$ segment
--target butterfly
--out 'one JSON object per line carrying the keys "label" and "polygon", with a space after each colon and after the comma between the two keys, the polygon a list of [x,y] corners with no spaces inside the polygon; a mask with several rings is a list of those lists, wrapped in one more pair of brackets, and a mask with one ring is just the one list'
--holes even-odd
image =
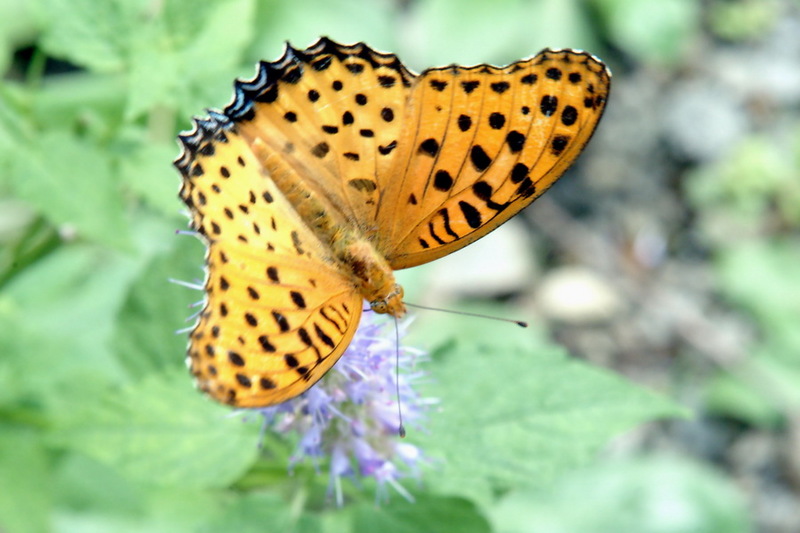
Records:
{"label": "butterfly", "polygon": [[195,118],[193,130],[179,135],[183,153],[174,163],[182,176],[180,196],[190,211],[190,225],[206,243],[205,304],[190,335],[187,360],[199,388],[220,402],[239,407],[262,407],[282,402],[305,392],[335,364],[348,346],[358,326],[364,299],[374,311],[402,318],[406,310],[394,270],[416,266],[450,254],[492,231],[542,194],[566,171],[592,136],[604,110],[610,87],[610,73],[601,61],[582,51],[545,49],[536,56],[502,67],[488,65],[435,67],[415,75],[395,55],[376,51],[363,43],[345,45],[323,38],[301,52],[287,44],[283,57],[273,62],[260,62],[254,79],[236,81],[233,101],[221,112],[209,109],[207,118]]}

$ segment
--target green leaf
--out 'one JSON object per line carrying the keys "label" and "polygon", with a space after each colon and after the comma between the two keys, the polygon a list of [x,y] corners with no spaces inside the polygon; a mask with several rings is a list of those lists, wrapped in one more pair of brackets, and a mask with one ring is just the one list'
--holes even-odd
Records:
{"label": "green leaf", "polygon": [[[363,41],[376,48],[394,52],[394,37],[397,27],[397,13],[391,2],[354,2],[350,0],[297,0],[290,2],[272,0],[258,2],[254,25],[257,29],[247,57],[255,61],[262,59],[272,61],[279,57],[287,41],[297,48],[304,48],[314,42],[323,35],[344,43]],[[313,18],[309,18],[309,13],[313,13]],[[324,24],[314,23],[323,20]]]}
{"label": "green leaf", "polygon": [[125,478],[112,468],[79,453],[70,453],[62,457],[54,473],[53,489],[61,505],[65,507],[87,513],[130,515],[135,516],[146,506],[146,494],[143,488]]}
{"label": "green leaf", "polygon": [[148,3],[142,0],[109,0],[101,2],[90,0],[42,0],[40,13],[45,22],[46,29],[41,40],[42,47],[55,57],[69,60],[76,64],[98,72],[118,71],[124,67],[132,37],[146,24]]}
{"label": "green leaf", "polygon": [[174,142],[166,143],[142,142],[138,146],[131,148],[120,161],[120,170],[121,178],[128,189],[136,193],[152,207],[158,210],[161,214],[173,217],[184,207],[178,198],[178,191],[180,184],[179,174],[172,165],[172,161],[178,154]]}
{"label": "green leaf", "polygon": [[761,240],[745,241],[723,251],[718,262],[718,267],[722,289],[735,301],[754,314],[766,328],[785,323],[795,326],[800,318],[800,286],[797,282],[796,266],[800,260],[800,242],[792,239],[774,240],[767,242]]}
{"label": "green leaf", "polygon": [[194,0],[166,0],[161,3],[161,18],[163,22],[164,32],[175,43],[175,47],[181,47],[194,40],[211,23],[209,19],[215,16],[215,11],[220,5],[229,6],[234,3],[230,0],[212,0],[201,2]]}
{"label": "green leaf", "polygon": [[[71,135],[79,131],[84,139],[106,139],[118,134],[117,130],[126,96],[126,92],[128,85],[123,75],[97,75],[82,71],[45,77],[35,91],[28,89],[31,126],[23,137],[40,146],[39,137],[44,129],[63,131]],[[109,150],[102,144],[102,150],[104,154]]]}
{"label": "green leaf", "polygon": [[[657,418],[683,415],[684,411],[669,400],[637,387],[610,373],[567,358],[561,349],[546,344],[529,330],[492,323],[482,324],[462,316],[427,320],[426,329],[439,331],[442,338],[456,338],[456,343],[440,344],[437,363],[432,370],[434,381],[429,394],[441,398],[441,413],[433,413],[426,434],[410,434],[426,452],[443,459],[442,472],[431,479],[431,484],[439,491],[487,500],[494,490],[529,484],[546,485],[568,470],[589,461],[610,438],[640,423]],[[464,320],[471,320],[467,329]]]}
{"label": "green leaf", "polygon": [[222,0],[215,3],[199,3],[182,0],[170,0],[165,7],[164,17],[151,37],[137,40],[131,50],[130,91],[125,113],[129,120],[149,110],[161,115],[170,109],[197,115],[203,107],[211,106],[216,100],[204,91],[205,99],[194,106],[193,93],[197,87],[209,86],[213,95],[216,88],[229,92],[246,46],[250,43],[254,30],[251,22],[254,0]]}
{"label": "green leaf", "polygon": [[0,1],[0,40],[0,73],[6,74],[14,59],[13,54],[18,48],[19,43],[28,43],[32,35],[36,34],[40,28],[37,20],[34,2],[19,2],[12,0]]}
{"label": "green leaf", "polygon": [[427,533],[451,532],[468,533],[486,533],[490,531],[489,523],[478,511],[473,503],[459,498],[435,496],[421,494],[413,503],[398,498],[391,503],[381,506],[370,504],[360,504],[355,511],[353,532],[358,533],[415,533],[423,531]]}
{"label": "green leaf", "polygon": [[[744,421],[749,424],[766,429],[778,430],[784,419],[776,403],[769,400],[769,396],[754,383],[748,383],[737,377],[726,373],[720,373],[707,385],[706,404],[709,412]],[[759,361],[755,360],[746,366],[758,369],[760,375],[764,371]],[[795,390],[800,390],[800,382],[797,382]]]}
{"label": "green leaf", "polygon": [[292,509],[280,495],[266,492],[245,493],[229,502],[224,511],[212,521],[198,531],[212,533],[223,531],[234,531],[238,533],[261,533],[267,531],[293,531]]}
{"label": "green leaf", "polygon": [[163,113],[165,109],[173,109],[177,106],[175,100],[180,93],[178,88],[181,83],[180,74],[180,58],[176,52],[170,48],[170,42],[155,33],[151,38],[139,40],[132,50],[129,77],[129,88],[125,111],[125,117],[127,121],[132,121],[140,115],[152,110],[159,113]]}
{"label": "green leaf", "polygon": [[138,483],[124,477],[117,470],[78,453],[67,454],[60,461],[55,475],[54,486],[61,504],[56,521],[62,526],[54,529],[62,531],[144,531],[151,532],[198,531],[201,527],[218,518],[231,503],[239,500],[239,495],[216,490],[183,488],[172,486],[165,488]]}
{"label": "green leaf", "polygon": [[0,425],[0,501],[0,530],[11,532],[42,532],[48,530],[51,504],[50,468],[49,460],[38,433],[30,430]]}
{"label": "green leaf", "polygon": [[17,274],[24,271],[27,266],[46,255],[61,244],[61,240],[54,228],[41,217],[34,217],[31,209],[22,202],[15,200],[0,200],[0,253],[0,286],[4,285],[10,279]]}
{"label": "green leaf", "polygon": [[112,172],[109,155],[99,147],[60,131],[48,131],[42,133],[36,146],[22,146],[11,170],[13,174],[12,187],[18,197],[28,202],[55,224],[74,228],[79,235],[117,249],[127,249],[130,245],[130,234],[120,189]]}
{"label": "green leaf", "polygon": [[90,406],[74,414],[73,420],[53,436],[56,442],[73,450],[83,453],[115,468],[128,478],[152,485],[191,488],[225,487],[241,476],[255,460],[257,452],[257,428],[229,416],[229,410],[210,401],[192,387],[190,377],[184,369],[151,376],[133,385],[109,392]]}
{"label": "green leaf", "polygon": [[[18,140],[25,136],[30,136],[33,129],[29,119],[26,115],[27,104],[31,93],[9,80],[0,85],[0,165],[5,169],[9,169],[19,155]],[[6,195],[12,181],[12,174],[8,171],[0,173],[0,194]]]}
{"label": "green leaf", "polygon": [[696,464],[674,458],[651,458],[612,462],[570,474],[545,490],[519,490],[506,495],[490,512],[495,530],[507,533],[529,532],[533,523],[537,533],[602,533],[616,531],[644,533],[744,533],[750,531],[745,508],[732,483],[711,470]]}
{"label": "green leaf", "polygon": [[121,361],[132,375],[139,377],[173,368],[184,368],[184,359],[186,351],[187,334],[175,334],[176,330],[192,324],[185,320],[200,308],[191,309],[188,305],[202,299],[203,293],[169,282],[170,278],[191,281],[203,276],[203,246],[198,240],[187,236],[176,236],[172,234],[163,234],[164,240],[174,240],[175,247],[169,253],[156,256],[133,284],[117,318],[113,344]]}
{"label": "green leaf", "polygon": [[[182,60],[190,67],[190,72],[201,73],[204,79],[218,80],[221,70],[239,66],[246,46],[250,43],[254,35],[264,30],[256,26],[253,19],[256,6],[255,0],[224,0],[209,15],[194,39],[186,44],[182,52]],[[193,6],[198,4],[191,0],[182,0]],[[233,81],[229,80],[228,88]],[[236,28],[235,32],[230,30]]]}
{"label": "green leaf", "polygon": [[700,35],[700,5],[693,0],[594,0],[608,25],[610,38],[630,55],[645,63],[672,64],[679,62],[690,50],[690,45],[695,37]]}
{"label": "green leaf", "polygon": [[[753,349],[752,357],[744,359],[730,369],[732,383],[740,387],[750,387],[752,395],[760,395],[760,401],[750,395],[745,395],[744,390],[716,390],[712,385],[709,400],[713,407],[755,422],[767,423],[770,417],[791,415],[800,405],[800,368],[798,364],[796,351],[784,354],[772,343],[768,341]],[[719,392],[727,392],[728,396],[719,397]],[[778,410],[770,415],[770,409]],[[741,403],[734,404],[734,399]],[[736,391],[736,396],[730,397]]]}
{"label": "green leaf", "polygon": [[[415,33],[414,47],[408,51],[417,53],[417,58],[410,54],[400,58],[419,68],[444,65],[455,62],[464,65],[483,63],[509,63],[535,54],[545,47],[595,48],[588,23],[589,17],[582,7],[583,2],[572,0],[538,0],[522,2],[517,0],[496,0],[492,2],[481,0],[431,0],[414,4],[418,28]],[[503,31],[494,33],[491,39],[475,39],[476,35],[484,34],[487,27],[502,27]]]}
{"label": "green leaf", "polygon": [[87,388],[83,382],[87,380],[118,382],[124,379],[124,374],[108,348],[115,311],[121,303],[131,279],[137,271],[136,262],[88,245],[61,247],[19,273],[5,286],[0,299],[0,345],[3,363],[15,378],[11,384],[16,395],[50,399],[57,405],[62,404],[58,390],[61,384],[73,382],[81,388]]}

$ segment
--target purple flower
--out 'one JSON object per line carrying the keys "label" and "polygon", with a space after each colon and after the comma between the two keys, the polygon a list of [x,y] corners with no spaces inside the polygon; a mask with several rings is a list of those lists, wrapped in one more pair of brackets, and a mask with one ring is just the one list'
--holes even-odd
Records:
{"label": "purple flower", "polygon": [[[421,398],[413,387],[427,376],[415,368],[416,363],[427,359],[426,353],[407,347],[399,346],[399,375],[394,323],[372,313],[366,313],[350,345],[336,365],[314,386],[302,395],[279,405],[256,410],[264,417],[266,429],[282,434],[297,434],[300,439],[290,460],[289,469],[302,462],[310,461],[318,471],[323,460],[327,462],[330,477],[329,493],[340,506],[343,502],[341,478],[374,478],[378,484],[378,499],[386,499],[388,485],[409,500],[414,500],[398,480],[408,477],[419,478],[421,465],[425,460],[421,450],[412,444],[402,441],[398,434],[400,426],[397,401],[398,388],[404,423],[418,431],[428,408],[437,402],[433,399]],[[400,336],[404,334],[406,322],[400,325]]]}

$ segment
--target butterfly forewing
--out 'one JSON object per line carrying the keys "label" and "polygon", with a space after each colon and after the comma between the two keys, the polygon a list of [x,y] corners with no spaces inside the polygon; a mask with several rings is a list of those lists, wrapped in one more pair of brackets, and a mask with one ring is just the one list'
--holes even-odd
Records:
{"label": "butterfly forewing", "polygon": [[454,67],[428,70],[417,79],[409,105],[409,117],[401,144],[403,152],[395,178],[388,186],[377,225],[386,228],[385,252],[393,268],[403,268],[427,262],[457,250],[490,232],[542,194],[572,163],[591,136],[602,114],[608,94],[610,78],[604,66],[588,54],[574,51],[544,51],[536,57],[501,68],[482,66],[468,68]]}
{"label": "butterfly forewing", "polygon": [[200,388],[221,402],[244,407],[274,404],[300,394],[317,381],[339,358],[350,342],[361,315],[361,299],[328,251],[298,215],[264,170],[264,164],[230,125],[222,117],[208,135],[200,127],[192,134],[183,137],[185,146],[182,197],[193,209],[193,226],[207,239],[206,302],[190,338],[189,363]]}
{"label": "butterfly forewing", "polygon": [[[240,122],[241,134],[250,141],[258,139],[283,156],[287,164],[302,176],[307,187],[325,198],[331,210],[339,211],[349,222],[373,227],[378,202],[393,164],[405,114],[405,105],[413,76],[402,66],[394,55],[377,53],[362,44],[342,46],[324,39],[303,52],[288,48],[283,59],[275,63],[261,63],[257,77],[249,83],[260,89],[246,96],[248,119]],[[243,114],[245,108],[235,103],[225,111],[229,114]],[[239,91],[246,93],[247,84],[239,82]]]}

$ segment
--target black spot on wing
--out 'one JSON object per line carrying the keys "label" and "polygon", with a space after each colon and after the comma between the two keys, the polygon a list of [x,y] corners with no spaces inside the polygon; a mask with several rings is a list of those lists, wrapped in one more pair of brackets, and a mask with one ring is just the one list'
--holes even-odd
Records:
{"label": "black spot on wing", "polygon": [[500,81],[502,82],[496,82],[491,84],[490,86],[493,91],[499,94],[501,94],[505,92],[510,88],[510,84],[509,83],[505,81]]}
{"label": "black spot on wing", "polygon": [[545,73],[546,77],[552,80],[557,81],[561,79],[562,75],[562,74],[561,70],[555,67],[551,67]]}
{"label": "black spot on wing", "polygon": [[471,204],[465,201],[459,201],[459,207],[467,222],[470,227],[474,229],[480,227],[482,222],[482,218],[480,212]]}
{"label": "black spot on wing", "polygon": [[389,143],[385,146],[378,146],[378,150],[381,155],[387,155],[391,153],[397,146],[397,142],[398,141],[394,140],[393,141]]}
{"label": "black spot on wing", "polygon": [[505,116],[501,113],[497,112],[490,113],[490,115],[488,120],[491,128],[494,129],[501,129],[505,124],[506,120]]}
{"label": "black spot on wing", "polygon": [[326,345],[331,349],[335,348],[335,343],[329,335],[328,335],[321,329],[319,325],[315,323],[314,326],[316,336]]}
{"label": "black spot on wing", "polygon": [[311,152],[315,157],[322,158],[330,151],[330,146],[324,142],[320,142],[311,149]]}
{"label": "black spot on wing", "polygon": [[290,291],[290,296],[294,304],[300,309],[306,308],[306,304],[305,300],[303,296],[300,292],[296,291]]}
{"label": "black spot on wing", "polygon": [[552,154],[556,156],[562,155],[561,154],[568,144],[570,139],[568,136],[558,135],[553,138],[551,145]]}
{"label": "black spot on wing", "polygon": [[455,239],[461,238],[458,234],[454,232],[450,225],[450,219],[448,210],[445,208],[443,208],[438,211],[438,213],[442,218],[443,226],[446,233]]}
{"label": "black spot on wing", "polygon": [[558,105],[558,97],[551,95],[544,95],[541,100],[540,105],[540,110],[543,115],[548,117],[553,115],[557,109]]}
{"label": "black spot on wing", "polygon": [[288,321],[284,315],[277,311],[273,309],[272,314],[273,318],[278,326],[281,332],[289,331],[290,325]]}
{"label": "black spot on wing", "polygon": [[577,109],[570,105],[568,105],[563,108],[561,115],[561,120],[562,124],[566,126],[570,126],[574,124],[577,120],[578,116]]}
{"label": "black spot on wing", "polygon": [[475,145],[471,148],[470,155],[470,159],[472,163],[477,170],[482,172],[488,168],[491,163],[491,159],[485,151],[480,145]]}
{"label": "black spot on wing", "polygon": [[446,170],[440,169],[435,173],[433,185],[435,189],[444,192],[449,191],[453,185],[454,181],[451,175]]}
{"label": "black spot on wing", "polygon": [[480,84],[480,82],[476,80],[472,80],[470,81],[465,81],[461,82],[462,90],[463,88],[464,92],[468,94],[474,91]]}
{"label": "black spot on wing", "polygon": [[419,152],[426,154],[432,157],[438,153],[439,148],[439,144],[434,138],[430,138],[423,141],[419,146]]}
{"label": "black spot on wing", "polygon": [[516,153],[522,150],[526,139],[525,135],[515,130],[513,130],[508,133],[506,137],[506,141],[512,153]]}
{"label": "black spot on wing", "polygon": [[396,82],[396,78],[392,76],[382,75],[378,77],[378,82],[382,87],[386,88],[390,88],[394,86]]}
{"label": "black spot on wing", "polygon": [[363,178],[356,178],[348,181],[348,185],[352,187],[361,192],[369,193],[374,192],[377,188],[377,183],[371,179]]}
{"label": "black spot on wing", "polygon": [[271,353],[276,351],[275,346],[271,343],[266,335],[260,335],[258,338],[259,343],[264,351]]}

